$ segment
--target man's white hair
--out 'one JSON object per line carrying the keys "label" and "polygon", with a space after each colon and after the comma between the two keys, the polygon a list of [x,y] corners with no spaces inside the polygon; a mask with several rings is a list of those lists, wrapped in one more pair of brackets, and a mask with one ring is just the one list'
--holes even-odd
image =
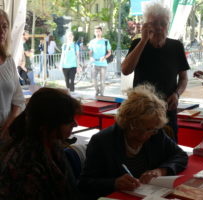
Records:
{"label": "man's white hair", "polygon": [[151,3],[147,4],[143,13],[144,22],[147,22],[147,20],[149,17],[150,16],[157,16],[166,17],[168,20],[169,23],[170,19],[170,12],[169,8],[165,7],[160,3],[156,2]]}

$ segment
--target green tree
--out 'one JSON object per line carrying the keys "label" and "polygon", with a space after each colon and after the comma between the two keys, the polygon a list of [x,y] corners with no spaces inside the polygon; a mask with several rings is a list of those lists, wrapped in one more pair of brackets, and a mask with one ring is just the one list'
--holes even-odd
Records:
{"label": "green tree", "polygon": [[[56,29],[58,25],[61,29],[60,23],[62,23],[63,19],[61,20],[56,17],[61,16],[67,14],[67,6],[69,5],[63,6],[63,5],[61,0],[28,0],[27,7],[28,12],[31,12],[32,14],[32,32],[33,36],[36,32],[35,30],[36,26],[36,22],[38,18],[39,19],[44,22],[44,31],[41,27],[40,30],[38,27],[38,31],[41,30],[41,33],[50,32],[50,30],[56,30]],[[56,33],[57,36],[65,32],[63,31],[65,30],[59,30],[59,33],[57,30]],[[34,38],[32,38],[32,47],[34,50]]]}

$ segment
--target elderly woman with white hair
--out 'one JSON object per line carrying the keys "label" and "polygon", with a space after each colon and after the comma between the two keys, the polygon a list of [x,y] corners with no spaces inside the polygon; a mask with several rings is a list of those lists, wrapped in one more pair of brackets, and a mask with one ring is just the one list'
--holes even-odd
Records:
{"label": "elderly woman with white hair", "polygon": [[[128,99],[122,103],[116,116],[116,123],[112,126],[105,129],[92,137],[88,145],[86,153],[86,162],[80,180],[79,187],[84,196],[84,199],[96,199],[100,196],[104,196],[115,191],[129,190],[130,191],[138,187],[142,183],[147,183],[154,177],[169,175],[174,175],[184,170],[187,165],[188,158],[186,153],[181,150],[173,140],[166,135],[164,129],[162,129],[167,122],[166,113],[166,103],[156,93],[154,88],[150,85],[141,85],[131,89],[128,93]],[[128,168],[132,175],[129,175],[123,167],[123,163]]]}
{"label": "elderly woman with white hair", "polygon": [[0,10],[0,139],[5,139],[8,134],[8,128],[9,126],[15,118],[21,112],[24,107],[24,98],[17,73],[15,64],[12,57],[11,56],[9,50],[10,40],[10,25],[9,21],[8,16],[1,8]]}
{"label": "elderly woman with white hair", "polygon": [[168,124],[172,129],[174,133],[174,139],[177,140],[177,134],[178,130],[177,123],[177,108],[179,96],[183,93],[187,85],[188,78],[187,77],[187,70],[189,69],[189,65],[186,58],[183,45],[180,41],[168,38],[167,37],[170,19],[170,14],[169,10],[158,3],[150,3],[146,8],[144,12],[144,23],[142,29],[142,34],[141,38],[135,39],[132,43],[128,53],[122,64],[122,71],[124,75],[128,75],[134,71],[134,76],[133,87],[134,87],[145,82],[147,82],[154,85],[158,91],[164,94],[166,100],[168,104],[168,110],[167,115],[169,119],[169,123]]}
{"label": "elderly woman with white hair", "polygon": [[74,36],[72,32],[68,31],[65,36],[66,41],[67,42],[62,45],[62,53],[61,57],[60,66],[63,70],[64,75],[66,84],[66,87],[72,92],[74,92],[75,89],[74,84],[75,77],[79,60],[79,47],[74,41]]}

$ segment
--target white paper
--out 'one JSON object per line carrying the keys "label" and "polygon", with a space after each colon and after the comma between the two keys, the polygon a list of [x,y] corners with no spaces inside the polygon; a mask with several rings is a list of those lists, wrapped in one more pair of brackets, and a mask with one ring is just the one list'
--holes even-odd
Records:
{"label": "white paper", "polygon": [[177,178],[181,176],[181,175],[179,176],[162,176],[155,178],[152,179],[149,184],[143,184],[134,190],[132,191],[123,191],[125,192],[132,195],[142,197],[155,196],[159,197],[163,197],[167,195],[173,191],[173,186],[174,182]]}
{"label": "white paper", "polygon": [[181,176],[160,176],[156,178],[154,178],[152,179],[149,184],[156,185],[162,187],[173,188],[174,181],[179,177]]}
{"label": "white paper", "polygon": [[136,190],[130,191],[123,191],[134,196],[143,197],[152,196],[150,195],[161,197],[165,196],[172,192],[172,190],[171,189],[158,186],[154,185],[146,184],[142,184],[142,185],[135,189]]}
{"label": "white paper", "polygon": [[154,195],[151,195],[146,197],[142,200],[165,200],[167,199],[163,197],[159,197]]}
{"label": "white paper", "polygon": [[118,108],[115,109],[103,112],[102,113],[102,114],[111,115],[116,115],[118,111]]}

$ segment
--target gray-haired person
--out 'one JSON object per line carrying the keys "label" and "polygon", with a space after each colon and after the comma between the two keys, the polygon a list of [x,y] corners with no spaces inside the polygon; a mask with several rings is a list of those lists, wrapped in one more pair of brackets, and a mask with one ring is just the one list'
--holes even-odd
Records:
{"label": "gray-haired person", "polygon": [[158,3],[150,3],[146,8],[144,14],[144,25],[143,23],[141,38],[135,39],[132,43],[128,53],[122,64],[122,71],[124,75],[128,75],[134,71],[135,73],[134,77],[133,86],[134,87],[142,83],[147,82],[154,85],[158,91],[164,95],[166,100],[168,104],[168,110],[167,115],[169,119],[169,123],[168,124],[172,129],[174,133],[174,139],[177,140],[177,134],[178,130],[177,121],[177,108],[179,96],[182,94],[186,87],[188,82],[187,71],[190,68],[185,55],[184,48],[181,42],[177,40],[167,38],[168,31],[170,19],[170,11]]}

